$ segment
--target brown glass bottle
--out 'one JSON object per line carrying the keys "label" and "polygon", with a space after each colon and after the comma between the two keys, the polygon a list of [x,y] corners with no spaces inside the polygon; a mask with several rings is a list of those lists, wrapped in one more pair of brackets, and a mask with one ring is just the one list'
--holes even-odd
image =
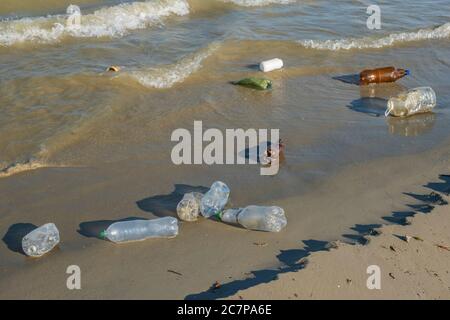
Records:
{"label": "brown glass bottle", "polygon": [[379,68],[371,70],[365,70],[360,73],[360,85],[366,85],[374,83],[383,83],[394,82],[399,79],[405,77],[403,76],[409,75],[409,70],[401,69],[397,69],[394,67],[386,67],[382,68]]}

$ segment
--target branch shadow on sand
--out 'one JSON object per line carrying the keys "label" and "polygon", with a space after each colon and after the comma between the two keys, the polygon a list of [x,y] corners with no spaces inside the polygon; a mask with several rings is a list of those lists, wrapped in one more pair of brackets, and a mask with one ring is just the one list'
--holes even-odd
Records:
{"label": "branch shadow on sand", "polygon": [[[226,298],[231,296],[242,290],[276,280],[280,274],[298,271],[306,267],[308,262],[306,258],[314,252],[323,251],[327,251],[334,246],[332,242],[317,240],[303,240],[304,248],[298,249],[282,250],[276,257],[282,266],[272,269],[263,269],[249,272],[250,277],[244,279],[236,280],[220,285],[213,285],[205,291],[191,294],[186,296],[185,299],[190,300],[208,300]],[[403,193],[420,202],[419,204],[406,204],[412,210],[408,211],[393,211],[390,216],[381,217],[388,224],[396,224],[405,225],[409,224],[408,218],[412,217],[417,214],[426,214],[431,212],[436,205],[447,205],[448,203],[440,196],[439,192],[450,195],[450,175],[440,175],[439,177],[443,182],[434,182],[426,184],[423,187],[433,190],[430,194],[423,194]],[[342,234],[343,238],[350,240],[343,242],[351,244],[368,244],[370,241],[370,236],[376,236],[382,233],[377,229],[382,228],[383,224],[357,224],[349,228],[356,233],[350,234]]]}
{"label": "branch shadow on sand", "polygon": [[22,241],[23,237],[38,227],[36,225],[29,223],[17,223],[12,225],[11,225],[3,237],[2,240],[11,251],[25,255],[25,254],[22,248]]}
{"label": "branch shadow on sand", "polygon": [[149,212],[159,217],[172,216],[177,217],[176,209],[178,204],[181,200],[185,193],[194,192],[205,193],[210,189],[203,186],[192,186],[184,184],[176,184],[174,187],[174,191],[169,194],[163,195],[158,195],[150,197],[137,201],[136,203],[139,208],[144,211]]}
{"label": "branch shadow on sand", "polygon": [[328,250],[326,246],[329,242],[313,240],[303,240],[305,247],[300,249],[281,250],[279,255],[277,255],[277,259],[281,262],[283,266],[277,269],[266,269],[254,271],[250,271],[253,277],[240,280],[236,280],[222,285],[218,288],[214,285],[206,291],[196,294],[192,294],[185,297],[188,300],[207,300],[225,298],[234,294],[241,290],[249,288],[260,284],[267,283],[277,279],[280,274],[282,274],[297,271],[305,267],[305,263],[302,259],[308,256],[313,252]]}

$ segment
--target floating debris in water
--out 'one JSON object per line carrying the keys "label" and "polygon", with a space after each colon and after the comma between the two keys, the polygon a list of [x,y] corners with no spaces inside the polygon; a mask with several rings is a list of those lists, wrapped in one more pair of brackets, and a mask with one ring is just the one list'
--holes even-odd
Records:
{"label": "floating debris in water", "polygon": [[238,85],[259,90],[267,90],[272,88],[272,81],[267,79],[250,77],[251,78],[245,78],[241,80],[232,82],[233,85]]}
{"label": "floating debris in water", "polygon": [[118,72],[122,69],[118,66],[109,66],[106,71],[109,72]]}

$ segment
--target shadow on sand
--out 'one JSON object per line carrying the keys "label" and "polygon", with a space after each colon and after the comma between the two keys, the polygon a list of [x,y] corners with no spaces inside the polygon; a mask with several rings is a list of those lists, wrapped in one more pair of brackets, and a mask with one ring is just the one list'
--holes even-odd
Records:
{"label": "shadow on sand", "polygon": [[[258,270],[250,272],[251,276],[245,279],[236,280],[223,284],[218,287],[214,285],[202,292],[191,294],[184,298],[188,300],[202,300],[226,298],[235,294],[239,291],[261,284],[268,283],[277,279],[279,275],[290,272],[299,271],[307,265],[307,257],[313,252],[329,250],[331,243],[325,241],[315,240],[303,240],[304,248],[300,249],[281,250],[280,254],[276,256],[281,265],[279,268]],[[408,204],[412,211],[394,212],[389,216],[381,217],[389,224],[398,224],[405,225],[409,223],[407,218],[420,213],[426,214],[432,211],[435,205],[447,205],[447,202],[436,192],[441,192],[446,194],[450,194],[450,175],[440,175],[439,178],[444,182],[432,182],[423,186],[434,191],[429,194],[422,195],[410,193],[403,193],[422,203],[416,204]],[[369,224],[365,225],[357,224],[350,228],[356,233],[352,234],[344,234],[343,236],[351,244],[367,244],[370,240],[369,236],[376,236],[381,233],[376,229],[382,227],[382,224]]]}
{"label": "shadow on sand", "polygon": [[185,193],[194,192],[205,193],[210,189],[203,186],[192,186],[184,184],[176,184],[173,192],[169,194],[163,195],[158,195],[147,198],[141,200],[136,203],[139,208],[144,211],[149,212],[159,217],[172,216],[177,218],[176,208],[178,204],[181,200]]}
{"label": "shadow on sand", "polygon": [[25,254],[22,248],[22,241],[23,237],[38,227],[34,224],[28,223],[17,223],[10,226],[8,230],[2,239],[6,245],[11,251],[25,255]]}
{"label": "shadow on sand", "polygon": [[323,241],[309,240],[303,241],[305,247],[301,249],[281,250],[280,254],[276,256],[283,266],[277,269],[266,269],[254,271],[251,272],[252,276],[253,277],[240,280],[236,280],[222,285],[217,289],[214,285],[206,291],[196,294],[192,294],[185,297],[188,300],[205,300],[225,298],[234,294],[241,290],[249,288],[260,284],[267,283],[277,279],[280,274],[297,271],[301,269],[305,266],[305,261],[301,260],[313,252],[325,250],[328,243]]}

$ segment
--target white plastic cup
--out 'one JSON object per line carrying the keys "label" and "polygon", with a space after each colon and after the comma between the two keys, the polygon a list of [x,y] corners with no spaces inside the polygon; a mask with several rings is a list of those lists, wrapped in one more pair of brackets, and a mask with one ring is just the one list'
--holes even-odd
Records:
{"label": "white plastic cup", "polygon": [[260,70],[264,72],[268,72],[279,69],[283,68],[283,64],[284,65],[282,60],[278,58],[275,58],[273,59],[261,62],[259,68],[260,66]]}

